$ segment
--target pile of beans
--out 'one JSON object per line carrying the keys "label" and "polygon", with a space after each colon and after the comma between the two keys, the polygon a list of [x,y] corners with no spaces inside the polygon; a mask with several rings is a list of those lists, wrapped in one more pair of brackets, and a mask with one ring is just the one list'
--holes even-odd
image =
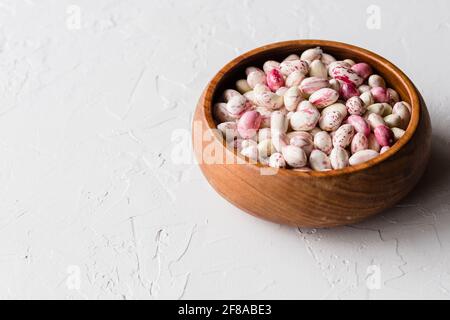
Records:
{"label": "pile of beans", "polygon": [[246,78],[236,81],[236,89],[228,89],[223,93],[222,100],[214,105],[213,110],[218,129],[223,133],[229,147],[237,149],[242,155],[274,168],[290,168],[303,171],[326,171],[334,169],[340,169],[368,161],[387,151],[398,140],[403,136],[411,118],[411,107],[407,102],[401,101],[398,92],[386,86],[385,80],[380,75],[374,74],[373,69],[366,63],[357,63],[350,59],[339,61],[319,48],[312,48],[305,51],[300,55],[292,54],[282,62],[270,61],[265,62],[262,68],[250,67],[246,69]]}

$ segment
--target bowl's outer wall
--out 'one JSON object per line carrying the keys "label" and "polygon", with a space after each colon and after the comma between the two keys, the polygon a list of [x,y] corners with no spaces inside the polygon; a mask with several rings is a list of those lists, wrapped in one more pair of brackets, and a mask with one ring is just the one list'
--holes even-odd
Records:
{"label": "bowl's outer wall", "polygon": [[[277,175],[261,175],[259,167],[249,164],[202,164],[202,154],[205,146],[212,142],[194,142],[195,153],[203,173],[215,190],[234,205],[251,214],[277,223],[316,228],[351,224],[359,222],[392,206],[409,193],[422,176],[428,162],[431,149],[431,126],[428,111],[421,96],[421,103],[419,124],[413,136],[401,149],[383,162],[350,174],[325,176],[319,178],[306,175],[302,176],[292,175],[281,169]],[[205,114],[204,95],[200,98],[193,121],[201,121],[203,130],[209,130],[208,118],[210,114]],[[266,60],[284,56],[296,52],[289,48],[276,55],[267,52],[255,60],[251,60],[252,65],[260,65]],[[224,76],[217,87],[216,93],[221,92],[224,88],[233,87],[233,81],[239,78],[237,73]],[[389,84],[405,98],[406,90],[395,83]],[[329,47],[324,50],[340,58],[343,54]],[[236,155],[226,148],[223,153],[237,161]],[[218,150],[223,149],[223,144],[218,140],[213,140]],[[361,61],[360,57],[345,53],[345,57]],[[249,62],[245,61],[238,72],[242,72]],[[383,77],[390,78],[381,70],[377,70]],[[297,53],[303,48],[297,49]]]}

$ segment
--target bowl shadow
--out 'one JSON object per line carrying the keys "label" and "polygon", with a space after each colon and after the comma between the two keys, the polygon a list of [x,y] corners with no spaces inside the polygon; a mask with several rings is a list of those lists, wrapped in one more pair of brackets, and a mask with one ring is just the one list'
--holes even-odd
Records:
{"label": "bowl shadow", "polygon": [[[448,146],[447,138],[439,135],[433,134],[432,139],[430,160],[424,174],[415,188],[402,200],[394,207],[378,215],[358,224],[356,224],[352,227],[365,226],[373,226],[377,229],[382,229],[390,225],[399,223],[405,225],[411,217],[413,211],[423,217],[433,216],[435,220],[439,220],[439,215],[445,214],[446,210],[442,210],[443,206],[450,205],[450,149]],[[409,224],[420,224],[420,220],[412,219]],[[450,229],[450,224],[447,228]]]}

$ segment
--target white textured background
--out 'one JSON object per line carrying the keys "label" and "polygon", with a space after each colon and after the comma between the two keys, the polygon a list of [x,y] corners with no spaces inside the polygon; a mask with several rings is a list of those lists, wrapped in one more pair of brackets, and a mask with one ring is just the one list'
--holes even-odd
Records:
{"label": "white textured background", "polygon": [[[114,1],[9,0],[0,2],[0,298],[103,298],[107,299],[218,298],[356,298],[360,299],[395,298],[450,298],[450,93],[448,60],[450,56],[450,5],[449,1],[342,1],[184,0]],[[171,160],[173,129],[190,129],[190,121],[197,99],[206,83],[221,66],[240,53],[270,42],[299,38],[320,38],[347,42],[373,50],[395,63],[411,77],[427,100],[434,127],[432,163],[419,187],[397,207],[372,220],[357,226],[326,230],[297,230],[261,221],[244,214],[221,198],[209,187],[195,165],[175,165]],[[377,5],[381,11],[381,29],[367,28],[369,5]],[[375,290],[365,283],[373,266],[381,271],[380,289]],[[78,9],[81,25],[77,27]]]}

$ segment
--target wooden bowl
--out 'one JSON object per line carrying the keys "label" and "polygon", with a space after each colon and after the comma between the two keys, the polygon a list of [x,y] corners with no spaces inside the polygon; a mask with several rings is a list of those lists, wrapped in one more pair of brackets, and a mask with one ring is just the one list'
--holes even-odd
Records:
{"label": "wooden bowl", "polygon": [[[194,118],[193,129],[193,145],[197,160],[204,175],[215,190],[231,203],[250,214],[278,223],[304,227],[330,227],[357,223],[394,205],[412,190],[422,175],[429,159],[431,142],[431,127],[429,115],[425,103],[415,87],[405,74],[390,62],[378,55],[362,48],[338,42],[318,40],[296,40],[272,44],[255,49],[238,57],[229,63],[218,72],[207,86],[198,103]],[[245,77],[244,69],[249,66],[261,66],[267,60],[282,60],[290,54],[295,53],[300,54],[304,49],[319,46],[338,59],[350,58],[358,62],[367,62],[374,68],[375,72],[384,77],[389,85],[400,94],[402,100],[410,103],[412,107],[412,117],[405,135],[386,153],[368,162],[340,170],[324,172],[300,172],[281,168],[276,175],[267,175],[261,174],[262,165],[251,163],[241,155],[226,148],[218,132],[212,132],[212,140],[207,140],[212,128],[217,128],[212,115],[212,106],[225,89],[235,87],[235,81]],[[223,158],[229,161],[218,163],[208,163],[201,156],[216,149],[216,154],[223,152]]]}

